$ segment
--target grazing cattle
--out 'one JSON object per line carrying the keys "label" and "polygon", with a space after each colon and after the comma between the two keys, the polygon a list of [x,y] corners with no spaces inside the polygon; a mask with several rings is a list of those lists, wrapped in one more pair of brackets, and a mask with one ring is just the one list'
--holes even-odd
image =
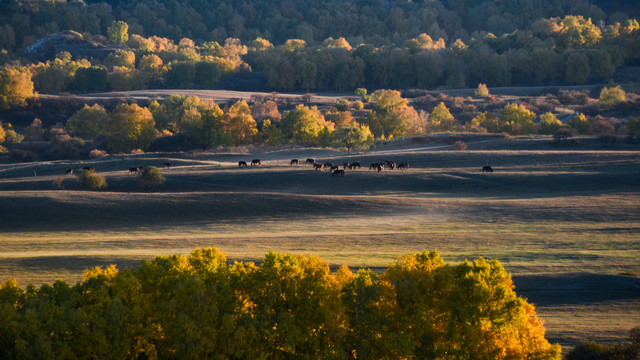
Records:
{"label": "grazing cattle", "polygon": [[131,167],[129,170],[128,175],[137,174],[140,169],[137,167]]}
{"label": "grazing cattle", "polygon": [[315,160],[311,158],[307,158],[305,163],[308,164],[315,165]]}
{"label": "grazing cattle", "polygon": [[385,161],[385,164],[388,166],[390,170],[394,170],[396,167],[396,163],[392,161]]}
{"label": "grazing cattle", "polygon": [[490,166],[486,165],[488,166],[483,166],[482,170],[483,174],[485,172],[491,172],[492,174],[493,170],[491,167],[492,166]]}
{"label": "grazing cattle", "polygon": [[400,170],[405,169],[409,169],[409,163],[401,163],[397,165],[397,168]]}
{"label": "grazing cattle", "polygon": [[83,170],[91,172],[96,172],[96,170],[92,167],[86,166],[88,167],[84,167]]}
{"label": "grazing cattle", "polygon": [[251,166],[257,165],[261,165],[261,163],[260,159],[253,159],[251,162]]}
{"label": "grazing cattle", "polygon": [[172,167],[172,163],[168,162],[164,162],[162,166],[164,168],[170,168]]}
{"label": "grazing cattle", "polygon": [[345,171],[340,169],[337,169],[332,172],[332,176],[343,176],[345,175]]}
{"label": "grazing cattle", "polygon": [[320,163],[314,163],[314,170],[317,171],[322,171],[324,167],[324,165]]}
{"label": "grazing cattle", "polygon": [[335,165],[331,162],[325,162],[324,164],[324,168],[325,167],[329,168],[334,166]]}
{"label": "grazing cattle", "polygon": [[290,165],[292,165],[290,166],[297,165],[299,164],[299,160],[297,159],[293,159],[290,161]]}
{"label": "grazing cattle", "polygon": [[332,172],[339,169],[339,166],[335,165],[330,167],[330,171]]}
{"label": "grazing cattle", "polygon": [[239,167],[246,167],[248,166],[246,162],[244,161],[239,161],[238,164]]}
{"label": "grazing cattle", "polygon": [[361,166],[360,162],[356,161],[357,162],[351,163],[350,169],[357,169],[361,168]]}
{"label": "grazing cattle", "polygon": [[65,172],[65,175],[69,175],[73,174],[73,169],[69,168],[71,169],[67,169]]}

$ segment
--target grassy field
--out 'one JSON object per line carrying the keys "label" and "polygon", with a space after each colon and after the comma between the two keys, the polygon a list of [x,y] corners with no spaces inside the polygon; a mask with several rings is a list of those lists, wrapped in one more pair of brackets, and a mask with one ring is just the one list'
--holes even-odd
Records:
{"label": "grassy field", "polygon": [[[1,164],[0,171],[0,281],[16,277],[21,284],[50,282],[59,277],[73,283],[81,278],[83,268],[114,263],[123,268],[160,254],[188,253],[195,247],[215,246],[226,252],[231,260],[259,261],[267,250],[317,254],[333,265],[348,264],[351,268],[368,267],[381,270],[399,255],[426,249],[436,249],[451,263],[482,256],[499,259],[513,275],[517,292],[531,300],[545,321],[550,339],[569,346],[583,340],[620,341],[631,327],[640,325],[640,278],[619,274],[640,273],[640,152],[636,145],[602,148],[596,145],[556,148],[544,139],[510,141],[490,138],[469,143],[469,151],[454,151],[448,144],[416,143],[348,156],[344,153],[313,149],[291,149],[270,152],[256,149],[240,153],[146,154],[108,157],[84,162],[63,161],[31,164]],[[91,165],[108,178],[108,190],[95,192],[83,190],[72,175],[65,177],[62,190],[54,189],[52,182],[67,169]],[[175,166],[162,170],[168,181],[159,189],[140,190],[135,177],[126,174],[130,166],[159,165],[168,160]],[[309,157],[336,163],[359,160],[365,168],[347,172],[344,177],[333,177],[327,172],[314,172],[310,166],[289,166],[289,159]],[[371,162],[385,160],[411,163],[411,169],[378,172],[366,170]],[[263,166],[239,169],[236,162],[260,157]],[[491,164],[495,173],[481,173],[484,164]]]}

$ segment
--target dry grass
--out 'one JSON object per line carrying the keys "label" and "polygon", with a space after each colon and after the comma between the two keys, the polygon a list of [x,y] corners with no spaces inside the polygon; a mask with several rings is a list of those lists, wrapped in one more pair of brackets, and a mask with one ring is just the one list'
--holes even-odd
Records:
{"label": "dry grass", "polygon": [[[624,338],[629,328],[640,323],[640,279],[616,275],[640,272],[640,154],[636,151],[566,151],[498,150],[494,150],[444,151],[416,147],[389,149],[348,157],[337,152],[301,149],[259,154],[264,166],[238,170],[236,161],[251,159],[251,155],[235,154],[161,155],[149,154],[100,158],[86,163],[60,162],[0,165],[0,279],[17,278],[22,284],[50,282],[56,278],[77,281],[85,267],[115,263],[121,266],[134,266],[138,261],[159,254],[187,253],[196,247],[217,246],[234,260],[259,261],[267,250],[318,254],[331,264],[382,269],[398,255],[424,249],[438,249],[446,260],[456,262],[477,257],[498,258],[514,276],[516,290],[538,305],[538,311],[547,324],[550,338],[567,345],[586,339],[613,341]],[[339,164],[348,160],[359,160],[366,168],[370,162],[388,160],[409,162],[412,168],[406,171],[347,171],[346,176],[336,178],[304,166],[288,166],[290,158],[316,157]],[[51,184],[68,167],[80,168],[89,164],[106,176],[110,188],[97,192],[83,191],[71,176],[63,181],[64,190],[54,190]],[[167,181],[158,191],[139,190],[135,176],[126,175],[130,166],[155,165],[171,160],[175,167],[163,171]],[[480,168],[488,162],[495,170],[494,174],[482,174]],[[609,285],[607,289],[589,286],[595,283]],[[571,284],[587,284],[575,289]]]}

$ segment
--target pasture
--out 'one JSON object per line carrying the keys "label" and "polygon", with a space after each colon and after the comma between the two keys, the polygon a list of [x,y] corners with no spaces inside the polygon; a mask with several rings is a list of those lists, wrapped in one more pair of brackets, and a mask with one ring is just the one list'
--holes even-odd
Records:
{"label": "pasture", "polygon": [[[115,263],[124,268],[157,255],[189,253],[193,248],[215,246],[226,252],[232,261],[259,261],[268,250],[319,255],[331,264],[381,269],[400,255],[425,249],[436,249],[451,263],[481,257],[498,259],[513,276],[517,292],[534,303],[547,328],[549,339],[568,347],[582,340],[621,341],[631,327],[640,325],[640,279],[631,275],[640,273],[640,152],[637,146],[553,148],[542,140],[506,142],[496,139],[469,144],[469,151],[454,151],[451,145],[414,144],[400,147],[383,148],[349,156],[342,152],[300,148],[258,153],[145,154],[113,156],[87,161],[64,161],[0,165],[0,281],[15,277],[21,284],[50,282],[59,278],[72,282],[80,280],[84,268]],[[154,165],[160,167],[168,161],[173,167],[161,169],[167,180],[160,188],[140,190],[136,176],[127,174],[131,167]],[[91,166],[106,177],[109,187],[102,191],[87,191],[64,169]],[[345,171],[345,176],[332,176],[328,170],[316,171],[304,161],[308,157],[342,166],[347,161],[361,161],[362,169]],[[408,170],[368,171],[369,164],[387,160],[410,163]],[[260,158],[260,165],[238,168],[238,161],[250,162]],[[63,176],[62,191],[53,187],[54,179]],[[484,165],[491,165],[494,173],[482,173]],[[299,165],[290,165],[292,159],[299,159]]]}

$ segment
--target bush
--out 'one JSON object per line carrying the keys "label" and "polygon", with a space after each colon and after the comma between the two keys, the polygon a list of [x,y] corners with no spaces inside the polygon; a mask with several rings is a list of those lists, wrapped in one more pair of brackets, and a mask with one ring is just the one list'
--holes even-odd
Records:
{"label": "bush", "polygon": [[465,142],[458,140],[460,141],[456,141],[454,144],[455,149],[458,150],[462,151],[467,150],[467,144]]}
{"label": "bush", "polygon": [[589,98],[589,91],[584,91],[560,90],[559,90],[557,96],[559,101],[564,105],[587,105]]}
{"label": "bush", "polygon": [[99,174],[92,170],[81,170],[76,173],[77,178],[79,182],[83,184],[86,189],[94,190],[98,190],[106,188],[108,184],[107,183],[105,178],[103,175]]}
{"label": "bush", "polygon": [[480,83],[479,85],[478,83],[477,91],[476,89],[475,95],[481,97],[485,97],[489,95],[489,91],[487,86],[485,85],[487,84]]}
{"label": "bush", "polygon": [[14,149],[9,152],[9,156],[13,159],[20,162],[31,162],[36,161],[37,157],[37,156],[34,152],[27,150]]}
{"label": "bush", "polygon": [[163,184],[166,180],[162,174],[159,168],[151,166],[150,167],[146,167],[142,169],[139,173],[138,179],[141,187],[150,188]]}
{"label": "bush", "polygon": [[600,94],[599,101],[601,104],[609,106],[615,105],[615,104],[626,101],[626,94],[624,90],[619,86],[614,87],[607,87],[603,88]]}
{"label": "bush", "polygon": [[64,178],[65,177],[59,176],[53,182],[54,187],[57,189],[61,190],[63,188],[63,184]]}
{"label": "bush", "polygon": [[106,151],[97,149],[94,149],[90,151],[89,156],[90,159],[94,159],[103,157],[108,155],[108,153]]}

